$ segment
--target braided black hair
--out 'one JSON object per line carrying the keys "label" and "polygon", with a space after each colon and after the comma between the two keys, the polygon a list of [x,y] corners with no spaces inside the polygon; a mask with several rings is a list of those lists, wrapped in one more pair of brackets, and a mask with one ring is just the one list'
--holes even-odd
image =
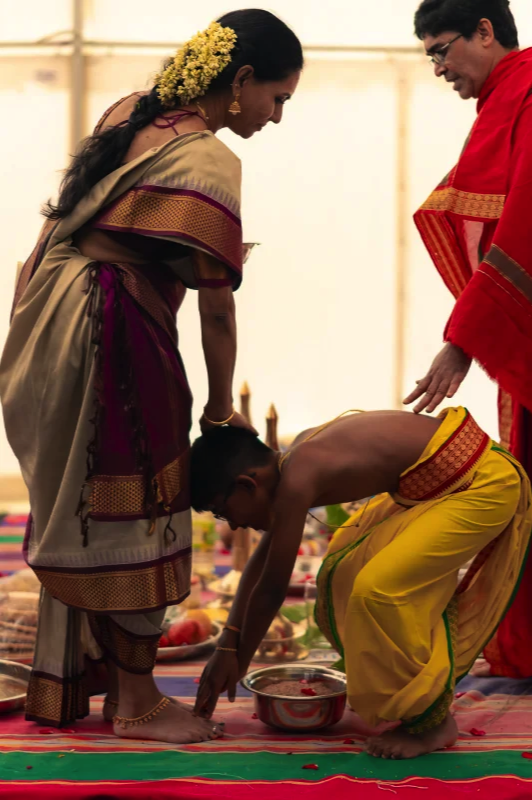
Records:
{"label": "braided black hair", "polygon": [[68,216],[90,189],[106,176],[121,166],[137,132],[149,124],[164,110],[154,87],[149,94],[140,96],[130,117],[121,124],[106,128],[86,138],[82,144],[78,154],[74,157],[70,166],[66,171],[61,184],[57,206],[48,201],[42,213],[48,218],[56,220]]}
{"label": "braided black hair", "polygon": [[[259,81],[280,81],[303,68],[303,53],[300,41],[287,25],[270,12],[256,9],[246,9],[229,13],[217,20],[222,26],[232,28],[238,37],[230,63],[212,83],[208,92],[217,92],[229,89],[238,70],[243,66],[251,65],[254,69],[254,78]],[[116,126],[109,127],[86,138],[65,174],[60,187],[58,203],[54,206],[50,201],[44,206],[43,214],[50,219],[61,219],[69,215],[80,201],[103,178],[121,166],[137,132],[151,123],[165,111],[157,94],[157,87],[153,87],[149,94],[141,96],[128,120]],[[180,103],[176,97],[176,106]]]}

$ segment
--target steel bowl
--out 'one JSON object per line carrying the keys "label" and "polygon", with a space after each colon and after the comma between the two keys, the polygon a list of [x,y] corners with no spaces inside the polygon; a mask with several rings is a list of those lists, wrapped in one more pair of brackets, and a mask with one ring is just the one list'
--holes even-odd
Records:
{"label": "steel bowl", "polygon": [[[288,731],[303,732],[313,731],[334,725],[342,719],[346,704],[346,678],[343,673],[323,666],[298,664],[293,663],[280,666],[274,666],[256,670],[250,673],[241,681],[241,685],[254,695],[255,710],[260,720],[269,726]],[[312,697],[291,697],[266,694],[261,689],[277,680],[322,680],[331,683],[331,694]]]}
{"label": "steel bowl", "polygon": [[20,690],[17,688],[10,696],[0,700],[0,713],[6,713],[15,711],[23,707],[25,703],[27,693],[27,689],[31,673],[31,668],[23,664],[7,660],[0,660],[0,677],[10,678],[18,684],[20,684]]}

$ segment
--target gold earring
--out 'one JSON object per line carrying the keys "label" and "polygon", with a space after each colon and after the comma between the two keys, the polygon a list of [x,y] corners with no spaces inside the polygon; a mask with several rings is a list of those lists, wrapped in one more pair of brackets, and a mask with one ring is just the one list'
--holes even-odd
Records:
{"label": "gold earring", "polygon": [[229,113],[233,115],[237,115],[241,113],[241,107],[239,102],[240,92],[237,90],[236,94],[233,101],[229,107]]}

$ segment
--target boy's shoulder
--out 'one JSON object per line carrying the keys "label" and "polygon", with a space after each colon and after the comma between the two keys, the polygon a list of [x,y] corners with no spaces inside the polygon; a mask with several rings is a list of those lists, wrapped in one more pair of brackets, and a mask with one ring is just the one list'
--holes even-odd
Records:
{"label": "boy's shoulder", "polygon": [[281,458],[281,480],[279,486],[282,496],[304,496],[312,494],[316,476],[320,473],[316,459],[312,457],[312,451],[317,448],[310,447],[309,453],[309,445],[314,444],[312,440],[307,444],[305,436],[306,432],[302,432],[294,441],[287,452]]}

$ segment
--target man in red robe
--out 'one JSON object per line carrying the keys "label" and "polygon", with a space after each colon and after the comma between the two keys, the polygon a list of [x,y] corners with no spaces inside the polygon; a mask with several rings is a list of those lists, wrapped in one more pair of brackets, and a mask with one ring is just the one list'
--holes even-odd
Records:
{"label": "man in red robe", "polygon": [[[415,390],[405,400],[406,405],[418,401],[414,411],[432,411],[445,399],[453,396],[466,376],[474,358],[499,385],[500,441],[519,459],[532,477],[532,49],[519,50],[517,29],[507,0],[423,0],[415,16],[415,33],[422,40],[437,77],[443,77],[463,99],[476,98],[478,115],[459,161],[415,215],[415,221],[433,262],[457,301],[443,335],[446,343]],[[484,651],[492,674],[519,677],[532,677],[532,557],[529,558],[516,597],[499,629]]]}

